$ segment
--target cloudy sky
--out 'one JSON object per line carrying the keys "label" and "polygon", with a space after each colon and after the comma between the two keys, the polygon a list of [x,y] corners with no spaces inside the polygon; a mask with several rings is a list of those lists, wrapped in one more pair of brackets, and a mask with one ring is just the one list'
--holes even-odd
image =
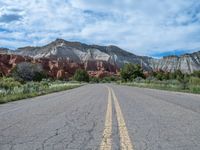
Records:
{"label": "cloudy sky", "polygon": [[178,54],[195,51],[200,49],[200,0],[0,0],[0,47],[15,48],[29,45],[34,46],[38,46],[43,45],[57,38],[62,38],[66,40],[83,42],[89,44],[115,45],[139,55],[148,55],[158,57],[170,54]]}

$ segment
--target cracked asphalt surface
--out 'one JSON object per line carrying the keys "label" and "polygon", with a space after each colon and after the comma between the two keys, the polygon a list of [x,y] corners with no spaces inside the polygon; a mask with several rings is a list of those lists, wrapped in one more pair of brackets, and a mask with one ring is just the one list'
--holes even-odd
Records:
{"label": "cracked asphalt surface", "polygon": [[[93,84],[87,85],[74,89],[20,101],[13,102],[6,104],[0,105],[0,150],[71,150],[75,149],[88,150],[99,149],[102,139],[108,100],[108,90],[104,84]],[[123,86],[108,84],[114,91],[118,100],[125,120],[129,135],[135,150],[200,150],[200,95],[187,94],[140,88]],[[119,131],[116,118],[116,112],[113,105],[112,110],[112,149],[116,150],[120,148],[120,144]]]}

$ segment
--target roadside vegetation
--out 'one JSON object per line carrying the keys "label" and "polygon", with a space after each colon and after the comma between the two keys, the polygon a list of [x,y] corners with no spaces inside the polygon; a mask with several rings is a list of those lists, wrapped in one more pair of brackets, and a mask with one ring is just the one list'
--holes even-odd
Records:
{"label": "roadside vegetation", "polygon": [[0,104],[18,100],[22,99],[29,98],[54,92],[56,92],[70,89],[78,87],[84,84],[84,83],[73,81],[67,81],[55,80],[47,78],[47,77],[41,66],[37,64],[25,63],[19,63],[11,72],[11,73],[10,77],[0,77]]}
{"label": "roadside vegetation", "polygon": [[47,77],[47,76],[41,65],[37,64],[27,63],[29,62],[24,62],[16,65],[16,66],[11,72],[10,76],[8,77],[0,77],[0,104],[18,100],[22,99],[29,98],[54,92],[56,92],[70,89],[78,87],[83,85],[86,83],[106,83],[115,82],[117,81],[117,77],[106,77],[101,79],[94,77],[89,77],[88,73],[85,70],[77,69],[73,77],[66,81],[67,80],[55,80]]}
{"label": "roadside vegetation", "polygon": [[74,77],[74,80],[81,82],[89,82],[89,76],[87,72],[87,71],[81,69],[77,69],[75,73],[73,79]]}
{"label": "roadside vegetation", "polygon": [[83,82],[92,83],[90,84],[95,83],[109,83],[118,81],[120,78],[116,76],[107,76],[102,78],[94,77],[90,77],[88,73],[87,72],[87,71],[81,69],[77,69],[72,80],[80,82]]}
{"label": "roadside vegetation", "polygon": [[186,92],[195,93],[200,93],[200,71],[196,71],[191,74],[185,74],[178,70],[172,73],[166,72],[160,70],[156,72],[145,73],[139,65],[129,64],[125,64],[120,71],[120,76],[113,76],[101,78],[93,77],[89,77],[88,73],[84,70],[79,69],[75,72],[74,76],[67,81],[65,80],[56,80],[48,78],[46,74],[41,66],[37,64],[25,63],[20,63],[11,71],[11,75],[8,77],[0,77],[0,104],[4,103],[18,100],[37,96],[59,91],[66,90],[78,87],[87,83],[116,83],[124,85],[135,86],[140,87],[160,89],[166,90]]}
{"label": "roadside vegetation", "polygon": [[0,104],[18,100],[22,99],[29,98],[46,94],[50,93],[55,92],[66,90],[78,87],[83,85],[77,82],[72,82],[60,81],[56,80],[56,81],[45,79],[39,82],[33,81],[28,82],[24,83],[21,83],[17,81],[13,78],[9,77],[10,78],[8,78],[4,77],[0,78]]}
{"label": "roadside vegetation", "polygon": [[172,73],[168,72],[163,72],[165,71],[160,70],[156,72],[151,72],[147,74],[144,74],[143,71],[139,65],[127,64],[125,64],[121,70],[120,73],[121,80],[117,82],[120,84],[132,86],[160,89],[164,90],[177,91],[195,93],[199,93],[200,95],[200,71],[196,71],[192,74],[188,74],[184,73],[179,70],[176,71]]}
{"label": "roadside vegetation", "polygon": [[82,70],[77,70],[75,74],[73,79],[77,81],[82,81],[92,83],[116,83],[124,85],[134,86],[147,88],[162,89],[160,90],[178,91],[183,92],[196,93],[200,94],[200,71],[196,71],[191,74],[187,74],[182,72],[178,70],[174,72],[165,72],[161,70],[155,72],[151,72],[145,73],[141,67],[140,65],[136,65],[128,63],[121,68],[119,76],[113,76],[101,78],[91,77],[90,78],[86,71]]}

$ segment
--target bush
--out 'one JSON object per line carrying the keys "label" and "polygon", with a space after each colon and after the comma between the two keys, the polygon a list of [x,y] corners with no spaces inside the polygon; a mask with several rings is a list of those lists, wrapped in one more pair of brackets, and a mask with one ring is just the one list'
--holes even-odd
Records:
{"label": "bush", "polygon": [[5,90],[11,89],[15,87],[20,87],[21,85],[21,83],[12,78],[8,78],[5,77],[1,78],[0,79],[0,88],[7,89]]}
{"label": "bush", "polygon": [[192,75],[189,80],[189,82],[188,86],[191,92],[194,93],[200,93],[200,78],[198,76],[194,76]]}
{"label": "bush", "polygon": [[189,83],[192,85],[199,85],[200,87],[200,78],[196,77],[190,77]]}
{"label": "bush", "polygon": [[152,76],[158,80],[162,81],[163,80],[169,80],[170,78],[170,73],[168,72],[162,71],[164,70],[160,70],[156,72],[155,71],[150,74]]}
{"label": "bush", "polygon": [[117,77],[113,76],[109,76],[102,78],[101,82],[106,83],[114,82],[118,80]]}
{"label": "bush", "polygon": [[27,81],[40,81],[44,78],[46,77],[45,73],[41,65],[39,64],[34,64],[27,62],[21,62],[23,63],[19,63],[12,71],[12,76],[17,80],[22,82]]}
{"label": "bush", "polygon": [[175,71],[171,73],[170,73],[169,77],[170,79],[174,79],[183,78],[184,76],[184,74],[180,71],[182,70],[177,70]]}
{"label": "bush", "polygon": [[[0,104],[21,99],[37,96],[49,93],[65,90],[81,86],[81,84],[68,83],[68,82],[55,81],[50,83],[48,83],[48,80],[44,80],[40,82],[27,82],[27,83],[22,85],[18,82],[14,80],[11,78],[5,78],[4,81],[9,81],[8,83],[16,83],[14,84],[2,84],[4,85],[11,85],[8,87],[12,87],[12,89],[6,89],[8,90],[3,89],[0,89]],[[0,81],[2,82],[2,78]],[[18,86],[19,83],[20,86]],[[6,83],[8,82],[4,82]],[[18,84],[16,84],[17,82]]]}
{"label": "bush", "polygon": [[134,80],[134,82],[140,83],[139,82],[143,81],[143,78],[141,77],[136,77]]}
{"label": "bush", "polygon": [[89,76],[87,72],[87,71],[81,69],[77,69],[74,76],[74,80],[81,82],[81,81],[88,82],[89,82]]}
{"label": "bush", "polygon": [[33,93],[38,92],[36,93],[42,92],[44,87],[43,86],[41,83],[37,82],[30,82],[26,83],[23,87],[23,92],[24,94],[29,93]]}
{"label": "bush", "polygon": [[95,77],[90,77],[90,82],[93,83],[99,83],[100,82],[99,78]]}
{"label": "bush", "polygon": [[183,90],[188,89],[189,78],[188,75],[184,74],[186,75],[180,76],[178,76],[178,81],[180,82],[181,86],[181,87]]}
{"label": "bush", "polygon": [[194,71],[191,75],[194,77],[196,77],[200,78],[200,71]]}
{"label": "bush", "polygon": [[131,81],[137,77],[142,77],[143,79],[144,75],[143,72],[140,66],[139,65],[135,65],[130,63],[126,64],[125,64],[120,71],[120,74],[123,81],[128,82],[126,81]]}

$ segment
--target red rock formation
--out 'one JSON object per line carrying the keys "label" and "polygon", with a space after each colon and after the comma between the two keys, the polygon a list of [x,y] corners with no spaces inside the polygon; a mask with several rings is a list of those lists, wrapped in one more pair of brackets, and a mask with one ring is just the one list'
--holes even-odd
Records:
{"label": "red rock formation", "polygon": [[117,76],[116,72],[100,71],[88,71],[88,74],[92,77],[102,78],[110,76]]}
{"label": "red rock formation", "polygon": [[25,57],[24,57],[17,55],[10,55],[9,64],[11,64],[13,67],[17,65],[15,64],[21,63],[19,62],[24,62],[26,60]]}
{"label": "red rock formation", "polygon": [[0,54],[0,74],[5,76],[8,75],[12,67],[12,64],[9,63],[11,56],[9,55],[4,54]]}
{"label": "red rock formation", "polygon": [[3,76],[8,75],[10,71],[9,67],[4,64],[1,62],[0,63],[0,75]]}
{"label": "red rock formation", "polygon": [[85,70],[87,70],[89,75],[93,77],[102,78],[106,77],[107,76],[112,76],[117,75],[117,73],[119,70],[120,69],[116,67],[116,65],[111,64],[106,61],[100,61],[102,60],[94,61],[96,60],[91,60],[86,62],[85,62],[84,66]]}
{"label": "red rock formation", "polygon": [[118,68],[117,69],[116,65],[113,65],[106,61],[99,60],[95,61],[97,60],[91,60],[89,61],[88,61],[84,63],[84,67],[86,70],[93,71],[104,71],[113,72],[117,72]]}
{"label": "red rock formation", "polygon": [[56,78],[59,79],[64,79],[69,78],[65,76],[65,72],[62,68],[61,70],[58,70],[57,73]]}
{"label": "red rock formation", "polygon": [[41,64],[44,70],[45,70],[49,77],[55,78],[58,79],[67,79],[73,76],[76,70],[80,68],[83,69],[87,70],[90,76],[93,76],[101,78],[115,74],[118,69],[113,65],[109,64],[108,62],[102,61],[89,61],[83,64],[75,63],[77,62],[72,62],[66,59],[51,59],[45,58],[35,59],[28,57],[19,56],[19,55],[0,54],[0,75],[7,76],[8,76],[13,68],[18,64],[22,62],[28,62]]}

